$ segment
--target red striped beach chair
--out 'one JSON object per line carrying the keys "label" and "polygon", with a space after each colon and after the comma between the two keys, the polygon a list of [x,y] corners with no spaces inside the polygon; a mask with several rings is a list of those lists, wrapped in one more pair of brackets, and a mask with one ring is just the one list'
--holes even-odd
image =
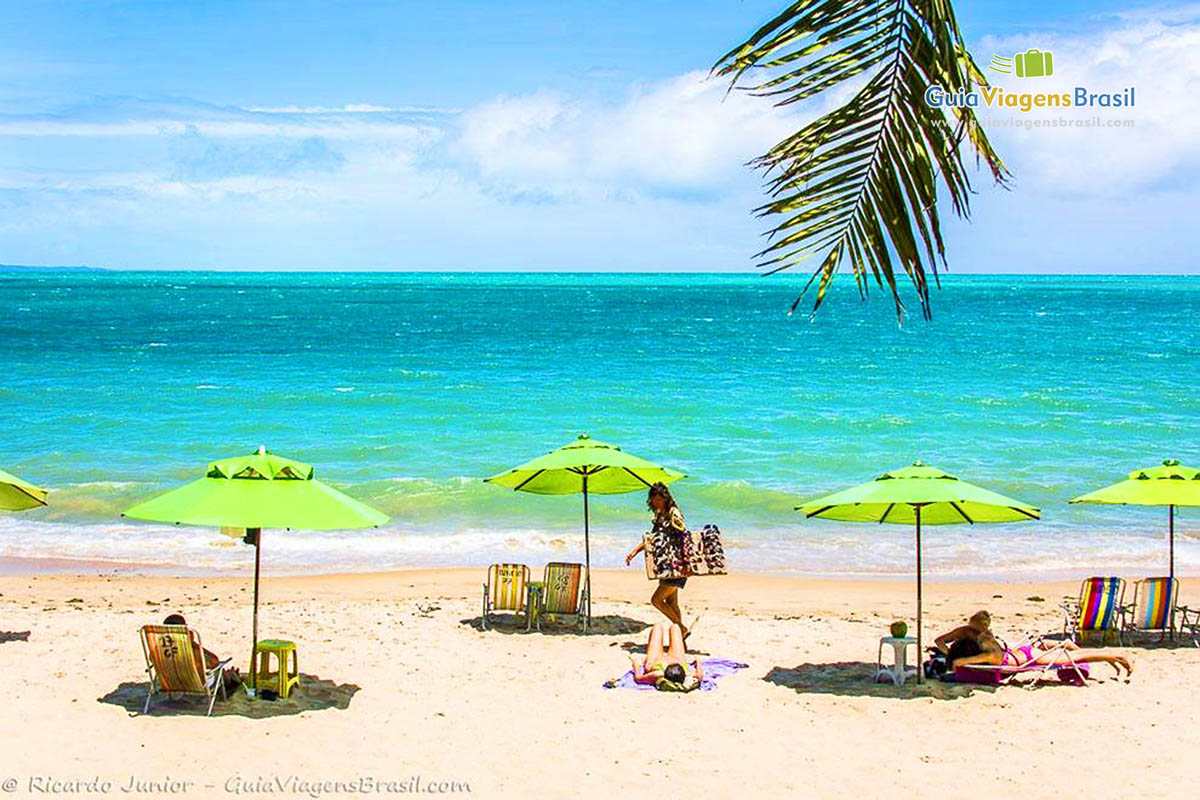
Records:
{"label": "red striped beach chair", "polygon": [[529,569],[525,564],[492,564],[488,569],[486,581],[483,586],[483,612],[481,620],[481,627],[486,630],[489,616],[500,611],[510,611],[517,615],[526,613],[526,598],[529,579]]}
{"label": "red striped beach chair", "polygon": [[198,633],[183,625],[145,625],[139,632],[151,684],[142,713],[148,713],[152,698],[158,694],[186,694],[202,696],[208,700],[207,716],[211,715],[218,692],[225,698],[223,669],[232,659],[224,659],[210,669],[204,668],[203,650]]}
{"label": "red striped beach chair", "polygon": [[1173,637],[1176,630],[1187,630],[1197,644],[1197,612],[1178,604],[1179,580],[1168,577],[1152,577],[1134,582],[1134,602],[1124,609],[1124,632],[1131,636],[1137,633],[1159,633],[1164,636],[1169,635]]}
{"label": "red striped beach chair", "polygon": [[541,619],[544,614],[552,614],[558,616],[574,617],[585,632],[587,628],[586,614],[581,612],[586,606],[587,597],[583,565],[578,563],[550,562],[545,567],[541,608],[536,616],[538,630],[541,631]]}
{"label": "red striped beach chair", "polygon": [[1118,577],[1092,577],[1083,581],[1078,600],[1073,602],[1069,601],[1063,605],[1066,614],[1064,633],[1077,643],[1082,645],[1088,637],[1099,635],[1102,645],[1114,637],[1123,644],[1122,627],[1122,618],[1124,607],[1125,580]]}
{"label": "red striped beach chair", "polygon": [[1172,616],[1173,606],[1178,590],[1178,580],[1166,577],[1140,579],[1134,583],[1134,596],[1132,604],[1123,609],[1124,622],[1123,627],[1125,633],[1152,632],[1163,634],[1173,633]]}

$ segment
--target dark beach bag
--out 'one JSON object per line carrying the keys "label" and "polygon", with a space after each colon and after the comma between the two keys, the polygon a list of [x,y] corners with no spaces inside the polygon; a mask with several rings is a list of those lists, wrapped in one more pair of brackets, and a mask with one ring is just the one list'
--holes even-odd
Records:
{"label": "dark beach bag", "polygon": [[720,530],[714,525],[706,525],[698,532],[689,530],[682,533],[664,526],[657,526],[645,536],[645,549],[647,577],[652,580],[667,578],[682,578],[704,575],[727,574],[726,562]]}
{"label": "dark beach bag", "polygon": [[706,574],[727,574],[727,570],[724,549],[719,528],[714,525],[705,525],[699,535],[705,569]]}

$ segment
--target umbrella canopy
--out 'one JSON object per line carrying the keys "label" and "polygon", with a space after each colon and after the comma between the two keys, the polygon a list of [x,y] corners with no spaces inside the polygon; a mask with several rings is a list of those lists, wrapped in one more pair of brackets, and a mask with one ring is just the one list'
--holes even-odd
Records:
{"label": "umbrella canopy", "polygon": [[359,529],[377,526],[387,522],[387,516],[315,479],[313,467],[261,450],[255,454],[210,462],[205,477],[127,509],[122,516],[150,521],[218,527],[260,528],[299,528],[311,530]]}
{"label": "umbrella canopy", "polygon": [[484,480],[514,490],[549,495],[578,494],[587,491],[594,494],[618,494],[645,489],[655,482],[669,483],[684,477],[684,474],[653,463],[622,451],[620,447],[591,439],[587,434],[582,434],[575,441],[505,472]]}
{"label": "umbrella canopy", "polygon": [[657,482],[670,483],[686,476],[682,473],[623,452],[620,447],[592,439],[584,433],[571,443],[500,474],[485,479],[485,481],[513,490],[546,495],[582,494],[584,510],[586,584],[588,597],[587,618],[591,618],[590,554],[588,497],[590,493],[618,494],[642,490]]}
{"label": "umbrella canopy", "polygon": [[1200,506],[1200,470],[1182,466],[1177,460],[1164,460],[1161,466],[1131,471],[1127,479],[1073,499],[1069,503],[1090,503],[1158,506]]}
{"label": "umbrella canopy", "polygon": [[0,470],[0,510],[9,511],[20,511],[47,505],[47,491],[25,481],[5,471]]}
{"label": "umbrella canopy", "polygon": [[1041,512],[1036,508],[969,483],[934,467],[916,463],[911,466],[887,472],[873,480],[830,495],[807,502],[798,509],[808,516],[843,521],[915,524],[919,512],[921,523],[927,525],[964,523],[1007,522],[1039,518]]}
{"label": "umbrella canopy", "polygon": [[934,467],[915,462],[912,466],[886,472],[873,480],[808,502],[797,508],[809,518],[816,517],[840,521],[913,524],[916,532],[918,683],[923,679],[920,663],[922,656],[922,561],[921,534],[922,524],[937,524],[1013,522],[1040,518],[1040,509],[969,483]]}
{"label": "umbrella canopy", "polygon": [[257,675],[254,664],[258,638],[258,615],[262,528],[299,528],[312,530],[357,529],[377,526],[387,521],[387,516],[316,480],[313,466],[275,455],[260,447],[255,454],[210,462],[205,477],[130,508],[121,516],[157,522],[249,529],[245,540],[255,546],[254,603],[251,666],[251,684],[256,687]]}
{"label": "umbrella canopy", "polygon": [[[1175,506],[1200,506],[1200,470],[1183,466],[1176,460],[1167,459],[1159,466],[1130,472],[1127,479],[1073,499],[1069,503],[1087,503],[1156,506],[1168,506],[1169,556],[1169,576],[1173,581],[1175,572],[1174,563]],[[1172,616],[1175,603],[1171,602]]]}

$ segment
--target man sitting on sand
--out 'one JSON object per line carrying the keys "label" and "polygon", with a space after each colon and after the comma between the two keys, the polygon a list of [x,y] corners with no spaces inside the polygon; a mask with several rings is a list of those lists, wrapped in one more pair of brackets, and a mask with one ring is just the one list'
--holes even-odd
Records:
{"label": "man sitting on sand", "polygon": [[[236,688],[242,681],[237,667],[229,666],[222,672],[226,691],[230,691]],[[202,652],[196,652],[195,656],[197,660],[202,662],[205,669],[211,670],[222,660],[208,649],[196,647]],[[162,621],[164,625],[188,626],[182,614],[171,614]]]}
{"label": "man sitting on sand", "polygon": [[[1076,663],[1106,663],[1114,667],[1119,676],[1123,667],[1128,678],[1132,671],[1130,662],[1122,656],[1096,653],[1075,654],[1082,649],[1072,641],[1058,643],[1071,652],[1071,660],[1062,652],[1054,652],[1038,641],[1011,650],[995,637],[990,628],[991,617],[987,611],[979,611],[970,617],[967,624],[937,637],[935,644],[939,651],[946,654],[952,670],[955,666],[976,664],[1020,667],[1032,665],[1042,666],[1069,665],[1072,660]],[[971,646],[978,648],[975,654],[957,655]]]}
{"label": "man sitting on sand", "polygon": [[678,624],[655,623],[651,630],[644,659],[639,660],[636,656],[631,656],[635,683],[646,685],[652,685],[660,691],[671,691],[688,692],[698,688],[703,677],[703,671],[698,659],[688,662],[683,632]]}

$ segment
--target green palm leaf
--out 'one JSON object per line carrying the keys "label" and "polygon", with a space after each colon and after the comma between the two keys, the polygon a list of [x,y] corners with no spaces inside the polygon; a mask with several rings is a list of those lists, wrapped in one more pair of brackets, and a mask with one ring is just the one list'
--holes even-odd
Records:
{"label": "green palm leaf", "polygon": [[750,163],[765,173],[769,201],[755,210],[759,217],[772,217],[775,224],[766,234],[771,244],[754,256],[769,274],[789,269],[812,257],[820,258],[808,283],[792,306],[792,312],[816,282],[815,315],[838,268],[848,264],[862,297],[869,295],[869,278],[889,288],[901,323],[905,309],[895,275],[902,269],[914,285],[924,318],[930,318],[929,273],[937,282],[939,265],[947,266],[937,207],[941,193],[958,216],[968,217],[971,185],[963,155],[965,141],[1001,186],[1011,177],[970,107],[942,109],[929,106],[923,99],[928,86],[939,85],[948,93],[967,92],[987,83],[965,46],[950,0],[802,0],[795,2],[718,61],[713,72],[731,78],[731,86],[774,99],[778,105],[789,105],[846,85],[861,86],[846,103],[809,124]]}

